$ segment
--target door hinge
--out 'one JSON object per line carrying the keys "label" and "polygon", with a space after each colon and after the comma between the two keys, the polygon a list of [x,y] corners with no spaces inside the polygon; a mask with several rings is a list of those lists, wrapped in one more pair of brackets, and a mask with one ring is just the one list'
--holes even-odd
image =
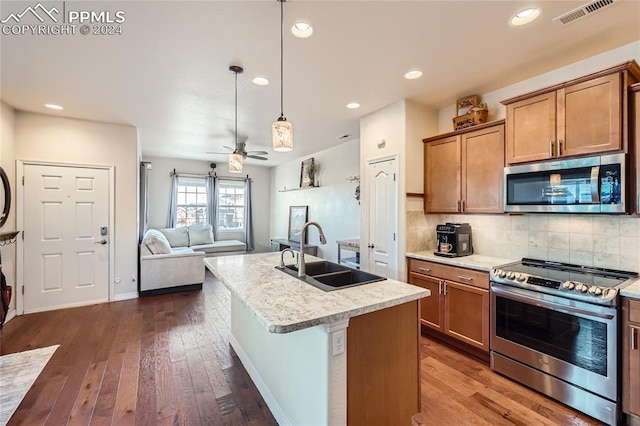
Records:
{"label": "door hinge", "polygon": [[24,186],[24,182],[25,182],[24,176],[23,175],[21,179],[22,185],[23,186]]}
{"label": "door hinge", "polygon": [[21,289],[21,294],[24,295],[24,286],[22,286]]}
{"label": "door hinge", "polygon": [[22,236],[22,240],[24,241],[24,230],[21,232]]}
{"label": "door hinge", "polygon": [[396,179],[396,175],[394,172],[393,176],[393,180],[395,183]]}
{"label": "door hinge", "polygon": [[396,233],[393,233],[393,241],[396,241]]}

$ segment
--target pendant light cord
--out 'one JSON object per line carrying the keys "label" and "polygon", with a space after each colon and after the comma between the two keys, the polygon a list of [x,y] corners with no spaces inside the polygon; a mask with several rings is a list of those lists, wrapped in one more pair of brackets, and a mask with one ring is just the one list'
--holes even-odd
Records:
{"label": "pendant light cord", "polygon": [[280,2],[281,6],[281,16],[280,41],[281,59],[280,63],[281,67],[281,117],[284,117],[283,106],[283,4],[285,0],[277,0]]}
{"label": "pendant light cord", "polygon": [[238,103],[237,78],[238,74],[238,73],[238,71],[234,72],[235,76],[235,152],[237,152],[238,148],[238,140],[237,123],[237,119],[238,113],[237,115]]}

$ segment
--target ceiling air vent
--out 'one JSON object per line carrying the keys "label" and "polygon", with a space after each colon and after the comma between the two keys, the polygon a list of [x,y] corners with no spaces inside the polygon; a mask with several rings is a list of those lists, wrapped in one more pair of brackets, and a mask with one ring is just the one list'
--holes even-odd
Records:
{"label": "ceiling air vent", "polygon": [[561,26],[567,25],[576,21],[584,18],[596,12],[603,10],[603,9],[617,4],[620,0],[595,0],[563,14],[553,19],[553,22]]}

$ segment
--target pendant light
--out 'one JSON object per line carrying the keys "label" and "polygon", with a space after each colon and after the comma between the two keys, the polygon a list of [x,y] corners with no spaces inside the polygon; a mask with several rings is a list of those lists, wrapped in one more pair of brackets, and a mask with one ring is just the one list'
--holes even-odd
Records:
{"label": "pendant light", "polygon": [[280,101],[281,111],[280,117],[276,121],[272,123],[272,144],[274,151],[281,152],[288,152],[293,150],[293,125],[284,117],[283,106],[283,3],[288,0],[277,0],[280,4],[280,51],[281,85]]}
{"label": "pendant light", "polygon": [[229,70],[235,74],[235,149],[233,153],[229,154],[229,173],[243,173],[243,162],[244,158],[243,154],[238,151],[238,140],[237,117],[238,100],[237,89],[237,78],[238,74],[243,72],[243,68],[239,66],[233,65],[229,67]]}

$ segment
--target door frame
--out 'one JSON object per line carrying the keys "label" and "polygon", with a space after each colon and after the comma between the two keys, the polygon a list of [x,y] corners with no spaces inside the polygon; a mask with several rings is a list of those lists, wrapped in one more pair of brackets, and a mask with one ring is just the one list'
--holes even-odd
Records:
{"label": "door frame", "polygon": [[394,161],[394,172],[396,175],[396,215],[394,227],[396,235],[396,246],[395,267],[396,279],[400,280],[402,269],[400,263],[400,235],[399,231],[400,209],[400,185],[399,162],[399,156],[396,152],[385,156],[369,158],[365,160],[364,179],[364,188],[361,188],[361,201],[364,208],[363,211],[361,227],[362,232],[361,245],[361,268],[365,264],[368,271],[370,259],[370,252],[365,244],[369,242],[370,236],[370,225],[369,204],[370,202],[369,195],[371,183],[368,174],[369,166],[373,164],[388,161]]}
{"label": "door frame", "polygon": [[115,289],[115,285],[113,279],[115,273],[113,260],[114,258],[115,234],[114,230],[115,222],[115,166],[111,165],[102,165],[75,163],[66,163],[16,159],[16,184],[17,188],[16,197],[16,229],[22,234],[16,241],[16,287],[15,291],[16,299],[16,315],[24,315],[24,297],[23,293],[24,279],[24,221],[23,212],[25,211],[24,184],[25,166],[48,166],[78,168],[87,168],[104,170],[108,170],[108,213],[109,217],[108,222],[109,231],[107,237],[109,242],[108,259],[108,302],[114,301]]}

